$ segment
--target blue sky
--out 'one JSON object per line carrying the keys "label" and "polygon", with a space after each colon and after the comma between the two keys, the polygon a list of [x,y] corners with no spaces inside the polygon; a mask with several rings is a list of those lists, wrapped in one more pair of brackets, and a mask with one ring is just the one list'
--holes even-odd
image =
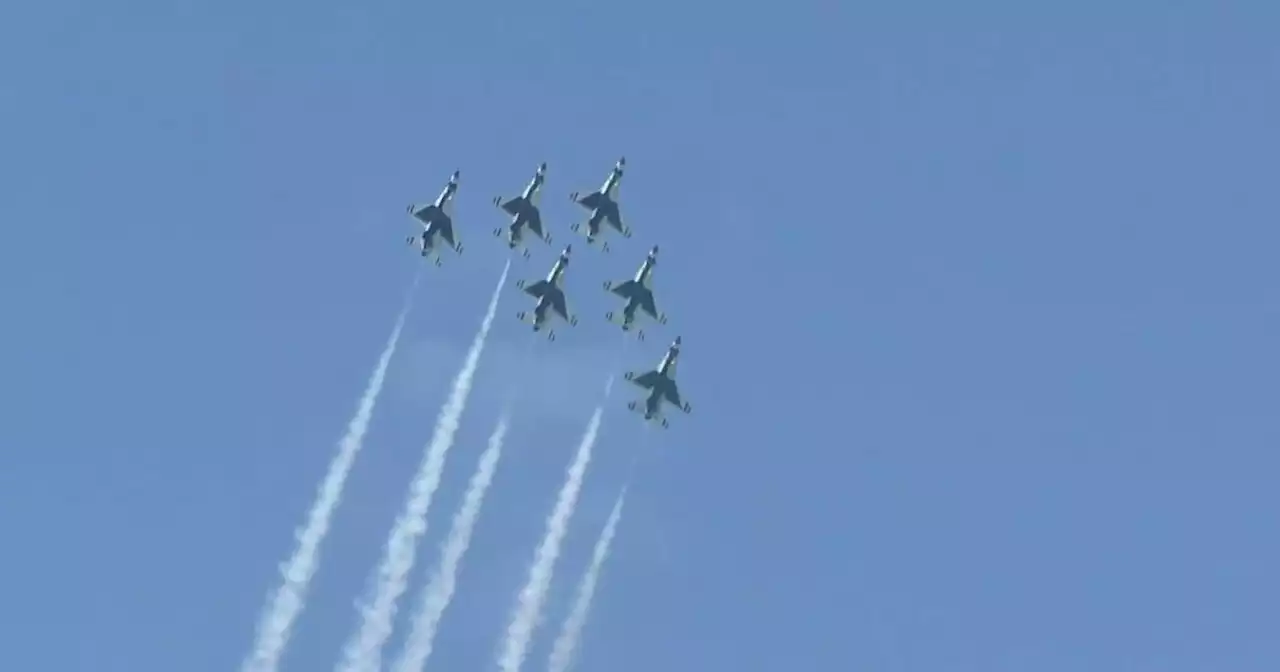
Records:
{"label": "blue sky", "polygon": [[[0,619],[8,667],[25,670],[162,672],[232,670],[250,645],[254,623],[420,261],[402,243],[412,229],[403,206],[433,198],[452,169],[463,170],[457,217],[467,254],[427,273],[363,454],[350,481],[284,669],[327,669],[356,621],[354,607],[504,260],[490,198],[519,191],[539,161],[550,163],[543,210],[555,237],[570,240],[568,192],[597,186],[619,154],[629,159],[621,203],[636,236],[607,255],[581,247],[566,283],[582,324],[526,360],[516,291],[506,295],[417,568],[423,574],[513,379],[526,385],[510,438],[432,662],[441,669],[486,669],[565,468],[609,370],[652,366],[671,337],[685,337],[682,388],[696,411],[648,440],[616,389],[532,663],[538,669],[633,454],[643,455],[584,643],[581,671],[714,670],[1276,670],[1280,554],[1280,457],[1276,157],[1280,155],[1280,9],[1272,3],[821,3],[606,3],[46,2],[13,6],[0,27],[0,178],[6,235],[0,267],[5,422],[0,423]],[[664,250],[654,283],[672,323],[621,354],[599,283],[631,274],[652,243]],[[554,252],[538,248],[512,278],[545,274]]]}

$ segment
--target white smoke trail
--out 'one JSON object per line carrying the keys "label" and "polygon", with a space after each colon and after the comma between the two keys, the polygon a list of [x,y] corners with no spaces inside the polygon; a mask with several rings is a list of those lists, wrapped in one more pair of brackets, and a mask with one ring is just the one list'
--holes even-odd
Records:
{"label": "white smoke trail", "polygon": [[628,489],[624,487],[617,499],[603,530],[595,545],[591,562],[579,584],[573,605],[553,646],[548,665],[549,672],[567,672],[573,662],[590,609],[593,597],[621,515]]}
{"label": "white smoke trail", "polygon": [[372,597],[361,608],[363,618],[360,628],[344,648],[343,659],[337,668],[345,672],[377,672],[381,666],[381,649],[391,634],[398,600],[405,590],[408,576],[414,563],[417,540],[427,530],[427,516],[431,502],[441,480],[446,455],[453,442],[466,404],[473,380],[510,266],[508,259],[492,296],[481,326],[456,379],[449,397],[440,413],[431,439],[418,470],[412,482],[408,499],[390,534],[376,575]]}
{"label": "white smoke trail", "polygon": [[[553,511],[547,520],[547,529],[530,568],[527,581],[520,594],[510,622],[498,662],[502,672],[518,672],[523,664],[532,635],[540,621],[542,608],[551,584],[555,564],[559,555],[561,545],[571,519],[598,432],[603,409],[601,404],[593,413],[574,460],[570,466]],[[611,389],[613,380],[611,375],[605,390]]]}
{"label": "white smoke trail", "polygon": [[422,672],[430,656],[438,626],[453,596],[461,561],[467,550],[486,492],[492,481],[500,456],[509,421],[508,414],[504,410],[471,479],[462,504],[454,517],[450,531],[441,549],[441,559],[422,595],[418,611],[414,617],[411,632],[399,659],[393,668],[397,672]]}
{"label": "white smoke trail", "polygon": [[242,665],[243,672],[275,672],[288,641],[294,622],[304,607],[307,588],[317,569],[318,549],[328,530],[332,516],[340,501],[345,481],[361,448],[391,359],[394,354],[406,318],[410,310],[420,276],[416,274],[391,334],[345,434],[340,441],[338,451],[332,461],[305,522],[295,533],[297,545],[293,554],[281,567],[283,581],[272,596],[259,621],[255,644]]}

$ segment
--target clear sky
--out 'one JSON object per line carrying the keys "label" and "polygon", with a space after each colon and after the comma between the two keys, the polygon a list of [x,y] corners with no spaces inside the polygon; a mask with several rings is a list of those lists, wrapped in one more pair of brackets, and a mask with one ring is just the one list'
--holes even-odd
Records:
{"label": "clear sky", "polygon": [[[636,235],[607,254],[577,246],[566,289],[582,323],[526,360],[518,292],[507,292],[417,568],[415,592],[513,379],[526,392],[432,662],[440,669],[486,670],[573,450],[610,371],[652,366],[673,336],[685,337],[681,387],[695,411],[647,439],[616,388],[530,669],[538,670],[633,454],[644,453],[585,639],[580,671],[1272,671],[1280,669],[1279,291],[1280,7],[1272,2],[595,2],[198,2],[49,0],[14,4],[0,23],[0,180],[3,409],[0,437],[0,629],[6,670],[206,672],[234,669],[251,644],[255,621],[420,262],[403,241],[414,230],[404,205],[433,199],[452,170],[462,169],[457,222],[467,252],[429,271],[332,531],[285,669],[328,670],[356,620],[354,608],[503,262],[492,196],[519,192],[541,160],[550,163],[543,213],[557,242],[572,240],[570,191],[597,187],[618,155],[628,158],[621,205]],[[663,247],[654,287],[671,323],[624,353],[602,313],[614,308],[599,283],[633,273],[650,244]],[[537,245],[512,278],[545,274],[555,250]]]}

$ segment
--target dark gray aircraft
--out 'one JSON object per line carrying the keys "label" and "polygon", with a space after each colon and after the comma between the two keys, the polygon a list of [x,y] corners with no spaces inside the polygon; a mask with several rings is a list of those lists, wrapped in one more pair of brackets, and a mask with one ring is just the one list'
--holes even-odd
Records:
{"label": "dark gray aircraft", "polygon": [[[606,222],[627,238],[631,238],[631,231],[622,221],[617,200],[617,193],[625,165],[625,157],[619,159],[600,190],[582,196],[577,192],[571,194],[570,198],[592,213],[586,223],[586,236],[588,244],[594,244],[599,236],[602,222]],[[573,232],[580,232],[582,226],[576,223],[570,226]],[[608,243],[602,243],[602,251],[609,251]]]}
{"label": "dark gray aircraft", "polygon": [[[613,312],[606,313],[606,319],[612,322],[620,322],[623,331],[630,331],[634,323],[637,310],[641,310],[660,324],[666,324],[667,316],[657,310],[651,285],[652,275],[658,252],[658,247],[654,246],[633,278],[616,285],[610,281],[604,282],[604,289],[627,300],[627,302],[620,315]],[[638,340],[644,340],[645,336],[643,329],[636,329]]]}
{"label": "dark gray aircraft", "polygon": [[[568,265],[571,246],[566,246],[545,280],[539,280],[529,285],[523,280],[517,281],[517,287],[538,300],[532,313],[521,312],[517,313],[518,320],[532,322],[533,331],[540,331],[547,322],[549,310],[572,326],[576,326],[578,321],[576,317],[569,314],[563,286],[564,273]],[[555,331],[548,329],[547,337],[550,341],[555,341]]]}
{"label": "dark gray aircraft", "polygon": [[459,241],[453,225],[453,199],[457,192],[460,171],[454,171],[444,189],[434,203],[419,207],[412,204],[408,206],[408,212],[421,223],[424,232],[419,236],[410,236],[407,240],[409,245],[420,243],[421,254],[424,258],[434,256],[435,266],[441,266],[440,249],[442,243],[452,248],[460,254],[464,248]]}
{"label": "dark gray aircraft", "polygon": [[670,347],[655,370],[641,373],[628,372],[624,375],[624,379],[650,392],[643,402],[632,401],[628,403],[628,408],[633,411],[641,412],[646,421],[657,421],[664,428],[668,428],[668,422],[662,412],[662,401],[671,404],[686,413],[691,413],[691,405],[687,402],[682,401],[675,379],[678,358],[680,353],[681,338],[677,337]]}
{"label": "dark gray aircraft", "polygon": [[493,203],[511,216],[511,223],[506,227],[494,229],[494,235],[501,238],[506,232],[506,241],[510,249],[522,248],[522,256],[527,259],[531,254],[525,245],[523,232],[525,228],[548,244],[552,241],[550,234],[545,234],[538,204],[540,190],[544,182],[547,166],[545,162],[539,166],[535,175],[521,195],[505,201],[500,197],[495,197]]}

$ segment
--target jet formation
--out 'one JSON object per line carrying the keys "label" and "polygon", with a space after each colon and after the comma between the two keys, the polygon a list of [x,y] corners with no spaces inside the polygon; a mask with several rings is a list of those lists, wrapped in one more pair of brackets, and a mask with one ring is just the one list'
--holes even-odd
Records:
{"label": "jet formation", "polygon": [[[549,341],[556,341],[555,320],[576,327],[579,318],[570,311],[564,284],[573,246],[566,244],[545,277],[532,281],[518,280],[515,285],[536,302],[533,309],[515,314],[520,321],[530,324],[534,333],[544,333]],[[493,229],[493,235],[527,260],[531,255],[528,244],[531,236],[550,246],[552,238],[546,227],[539,204],[541,192],[546,180],[547,166],[545,162],[538,166],[532,178],[520,194],[511,198],[495,197],[491,202],[509,218],[507,225]],[[603,282],[604,290],[624,301],[620,310],[607,312],[604,317],[641,341],[646,339],[645,330],[637,324],[642,316],[659,325],[667,324],[667,315],[658,309],[652,283],[659,247],[651,247],[633,277],[617,282]],[[654,370],[627,372],[623,378],[645,391],[643,400],[628,402],[628,409],[638,413],[648,422],[667,428],[669,423],[663,412],[667,405],[689,414],[692,406],[683,399],[676,382],[676,371],[682,340],[676,336]],[[619,158],[599,189],[589,193],[572,192],[570,199],[589,213],[585,221],[571,224],[570,230],[584,237],[588,246],[609,253],[611,245],[604,240],[605,224],[626,239],[632,238],[632,231],[623,221],[617,195],[627,160]],[[437,267],[442,266],[441,249],[448,246],[460,255],[464,249],[455,228],[453,202],[458,191],[460,171],[454,171],[436,201],[426,206],[409,205],[408,212],[422,228],[420,235],[410,236],[407,242],[418,247],[423,258],[432,260]]]}

